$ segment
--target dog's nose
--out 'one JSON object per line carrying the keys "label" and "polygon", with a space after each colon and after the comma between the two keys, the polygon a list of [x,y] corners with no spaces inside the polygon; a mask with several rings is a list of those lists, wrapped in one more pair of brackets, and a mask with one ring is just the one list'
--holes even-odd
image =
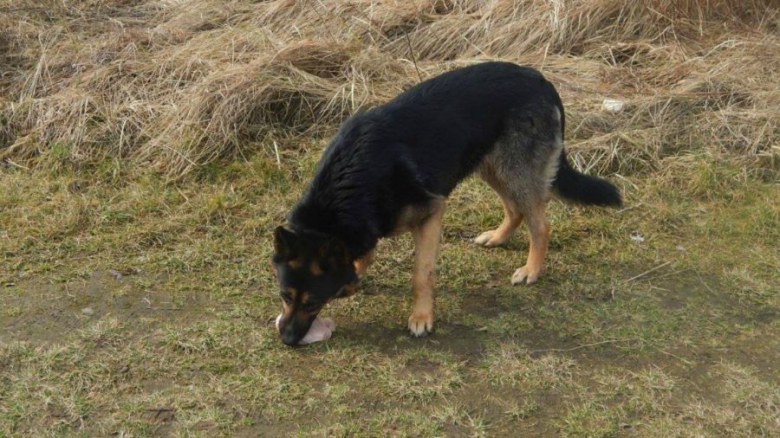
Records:
{"label": "dog's nose", "polygon": [[283,343],[289,346],[296,346],[300,340],[301,339],[294,334],[295,333],[286,332],[281,334],[281,338]]}
{"label": "dog's nose", "polygon": [[291,322],[283,326],[280,332],[282,342],[289,346],[294,346],[298,344],[303,337],[295,327],[295,325]]}

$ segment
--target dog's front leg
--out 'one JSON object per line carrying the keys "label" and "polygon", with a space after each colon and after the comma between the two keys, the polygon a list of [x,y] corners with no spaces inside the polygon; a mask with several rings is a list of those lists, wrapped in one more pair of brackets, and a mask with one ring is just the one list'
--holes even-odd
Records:
{"label": "dog's front leg", "polygon": [[411,315],[408,321],[408,326],[412,334],[417,337],[426,335],[433,331],[434,313],[434,274],[444,210],[444,203],[442,202],[435,207],[435,211],[421,224],[412,230],[415,243],[415,259],[412,280],[414,301]]}
{"label": "dog's front leg", "polygon": [[358,277],[362,278],[365,273],[370,266],[374,262],[375,250],[373,249],[362,257],[354,261],[355,270]]}

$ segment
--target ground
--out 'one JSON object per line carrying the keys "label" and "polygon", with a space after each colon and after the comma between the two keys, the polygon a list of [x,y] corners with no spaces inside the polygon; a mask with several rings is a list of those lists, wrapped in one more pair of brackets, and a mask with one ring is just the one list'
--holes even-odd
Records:
{"label": "ground", "polygon": [[[780,436],[780,145],[780,10],[772,0],[316,0],[217,1],[205,0],[0,0],[0,436],[442,436],[723,437]],[[358,294],[324,309],[339,325],[330,341],[300,348],[284,347],[272,325],[281,305],[271,268],[272,234],[306,186],[330,137],[349,114],[384,102],[416,83],[448,70],[488,60],[510,61],[538,68],[558,89],[566,110],[566,150],[576,169],[614,181],[625,196],[622,209],[583,208],[551,202],[552,239],[544,271],[536,285],[511,286],[510,275],[525,262],[529,242],[523,230],[504,247],[486,250],[470,240],[501,223],[502,210],[497,196],[478,179],[468,179],[448,200],[438,274],[436,332],[416,340],[405,330],[411,302],[412,245],[408,235],[383,241]]]}
{"label": "ground", "polygon": [[669,170],[686,182],[671,190],[655,173],[617,181],[626,194],[626,207],[616,211],[551,204],[552,242],[545,273],[535,286],[510,286],[509,275],[524,261],[528,238],[521,232],[505,248],[483,249],[469,240],[501,219],[498,198],[479,180],[469,180],[453,194],[445,220],[439,277],[436,334],[420,340],[409,337],[404,326],[410,303],[411,242],[408,236],[383,241],[359,295],[330,306],[323,314],[335,318],[338,328],[329,342],[295,349],[282,345],[271,325],[280,305],[269,263],[271,224],[280,223],[314,167],[317,151],[277,161],[261,156],[228,166],[200,182],[169,183],[152,174],[138,174],[117,184],[126,170],[109,164],[85,177],[64,167],[48,172],[5,169],[0,180],[1,244],[0,434],[118,436],[197,435],[277,436],[281,434],[349,435],[624,436],[769,436],[779,432],[780,391],[780,296],[777,291],[779,225],[778,186],[738,167],[702,155],[669,160]]}

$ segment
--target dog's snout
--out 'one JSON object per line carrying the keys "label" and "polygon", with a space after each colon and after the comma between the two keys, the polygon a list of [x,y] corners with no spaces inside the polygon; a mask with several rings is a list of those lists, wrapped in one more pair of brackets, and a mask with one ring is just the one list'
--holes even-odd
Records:
{"label": "dog's snout", "polygon": [[295,333],[291,330],[287,330],[281,333],[281,338],[283,343],[289,346],[294,346],[298,344],[301,338],[295,335]]}
{"label": "dog's snout", "polygon": [[287,321],[280,321],[279,330],[282,342],[289,346],[293,346],[298,345],[301,340],[306,334],[308,331],[310,324],[308,325],[301,323],[294,318]]}

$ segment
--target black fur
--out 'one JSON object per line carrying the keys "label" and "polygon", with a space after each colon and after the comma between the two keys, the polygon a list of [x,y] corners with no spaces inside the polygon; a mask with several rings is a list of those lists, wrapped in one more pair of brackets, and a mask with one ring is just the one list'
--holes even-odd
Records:
{"label": "black fur", "polygon": [[513,110],[541,104],[554,105],[560,101],[553,86],[536,70],[502,62],[489,62],[452,71],[416,85],[386,104],[355,115],[344,124],[329,145],[321,160],[314,179],[290,216],[292,230],[314,230],[343,239],[354,257],[359,257],[374,247],[379,238],[387,236],[392,230],[403,207],[426,202],[433,196],[447,196],[461,180],[473,172],[503,133],[507,117]]}
{"label": "black fur", "polygon": [[[562,149],[559,159],[559,166],[553,184],[553,190],[563,199],[584,205],[609,206],[618,207],[622,206],[622,200],[618,188],[608,181],[580,173],[570,165],[566,155],[566,151]],[[556,92],[555,102],[561,113],[561,133],[563,138],[565,131],[565,111],[559,96]]]}
{"label": "black fur", "polygon": [[[550,181],[543,181],[542,172],[562,146],[562,137],[556,130],[564,125],[562,103],[554,87],[536,70],[502,62],[488,62],[451,71],[416,85],[384,105],[356,114],[344,123],[325,151],[310,185],[289,216],[289,230],[280,227],[275,234],[276,252],[273,260],[286,310],[279,327],[285,344],[295,345],[305,335],[322,306],[330,300],[355,293],[356,273],[352,262],[370,252],[381,238],[394,233],[403,211],[425,211],[436,199],[447,197],[460,181],[484,164],[487,155],[496,150],[489,160],[493,166],[505,160],[512,170],[510,174],[520,185],[524,181],[546,193]],[[618,190],[608,182],[573,171],[562,151],[553,188],[563,197],[587,204],[620,205]],[[500,153],[497,144],[507,149]]]}
{"label": "black fur", "polygon": [[566,156],[565,151],[562,151],[559,159],[559,165],[556,177],[553,183],[553,188],[558,195],[563,198],[570,201],[585,205],[607,206],[618,207],[622,205],[621,197],[617,187],[608,181],[595,177],[583,174],[572,168]]}

